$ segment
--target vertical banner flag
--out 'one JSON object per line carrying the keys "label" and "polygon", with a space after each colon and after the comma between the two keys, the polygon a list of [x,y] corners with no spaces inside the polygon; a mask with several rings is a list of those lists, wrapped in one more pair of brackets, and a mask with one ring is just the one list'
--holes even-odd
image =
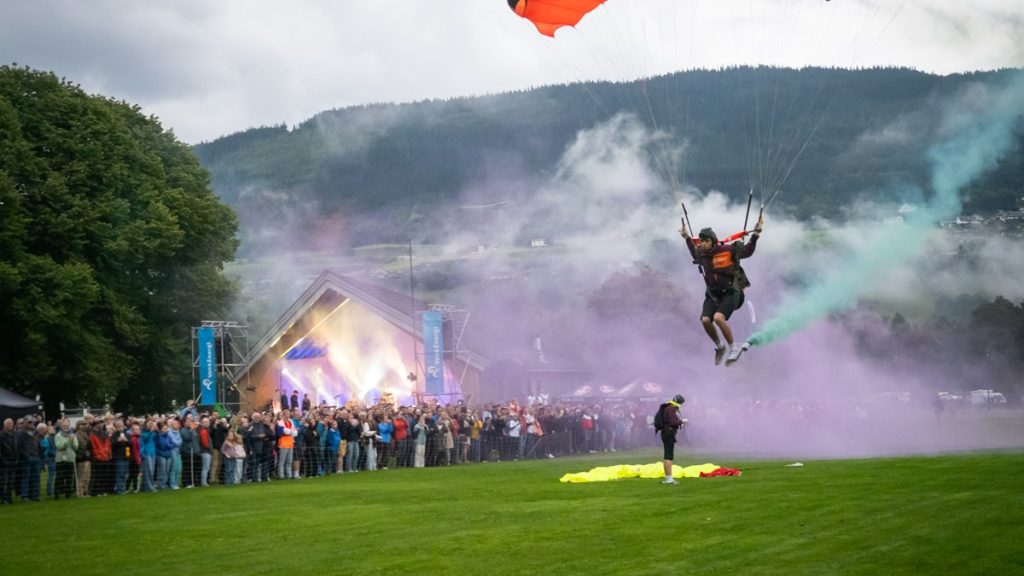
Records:
{"label": "vertical banner flag", "polygon": [[423,316],[423,326],[424,360],[426,376],[425,389],[426,394],[441,394],[445,391],[443,377],[444,371],[444,353],[442,331],[443,320],[441,311],[424,311]]}
{"label": "vertical banner flag", "polygon": [[202,327],[198,329],[199,357],[198,363],[201,388],[201,398],[199,404],[204,405],[214,405],[216,401],[216,365],[214,327]]}

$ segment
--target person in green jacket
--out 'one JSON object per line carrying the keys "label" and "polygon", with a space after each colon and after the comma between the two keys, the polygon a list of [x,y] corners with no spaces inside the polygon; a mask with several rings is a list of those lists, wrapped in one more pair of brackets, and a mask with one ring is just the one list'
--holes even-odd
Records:
{"label": "person in green jacket", "polygon": [[76,454],[79,447],[79,440],[75,433],[70,427],[69,419],[62,419],[59,424],[59,430],[54,438],[56,453],[56,477],[53,498],[58,500],[61,495],[70,499],[75,491]]}

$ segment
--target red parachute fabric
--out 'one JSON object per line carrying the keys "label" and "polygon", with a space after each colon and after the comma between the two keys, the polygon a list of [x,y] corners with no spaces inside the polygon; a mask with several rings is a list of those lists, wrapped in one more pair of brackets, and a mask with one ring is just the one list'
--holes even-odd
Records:
{"label": "red parachute fabric", "polygon": [[509,4],[513,11],[520,16],[533,22],[539,32],[550,37],[554,36],[555,31],[564,26],[575,26],[584,16],[607,0],[509,0]]}
{"label": "red parachute fabric", "polygon": [[732,476],[742,476],[742,471],[738,469],[728,468],[724,467],[720,467],[710,472],[701,472],[700,477]]}

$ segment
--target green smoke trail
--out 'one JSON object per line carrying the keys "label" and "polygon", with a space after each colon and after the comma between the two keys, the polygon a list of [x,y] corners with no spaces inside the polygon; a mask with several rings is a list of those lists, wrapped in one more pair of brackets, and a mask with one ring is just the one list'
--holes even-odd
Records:
{"label": "green smoke trail", "polygon": [[951,123],[951,136],[930,149],[929,156],[932,166],[931,185],[934,195],[924,208],[913,212],[904,224],[883,231],[851,258],[837,263],[837,269],[799,294],[784,302],[778,315],[770,320],[748,340],[751,345],[763,345],[785,337],[828,314],[854,306],[859,296],[868,290],[882,273],[918,253],[940,221],[958,215],[961,209],[960,190],[995,164],[1014,144],[1014,131],[1024,111],[1024,74],[1016,76],[1011,84],[993,97],[984,108],[960,116]]}

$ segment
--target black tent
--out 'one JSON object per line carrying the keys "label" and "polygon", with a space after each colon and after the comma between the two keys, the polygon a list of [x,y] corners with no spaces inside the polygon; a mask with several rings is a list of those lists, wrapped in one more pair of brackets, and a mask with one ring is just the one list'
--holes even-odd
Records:
{"label": "black tent", "polygon": [[22,396],[2,388],[0,388],[0,419],[13,418],[18,418],[29,414],[33,414],[42,412],[42,407],[40,402]]}

